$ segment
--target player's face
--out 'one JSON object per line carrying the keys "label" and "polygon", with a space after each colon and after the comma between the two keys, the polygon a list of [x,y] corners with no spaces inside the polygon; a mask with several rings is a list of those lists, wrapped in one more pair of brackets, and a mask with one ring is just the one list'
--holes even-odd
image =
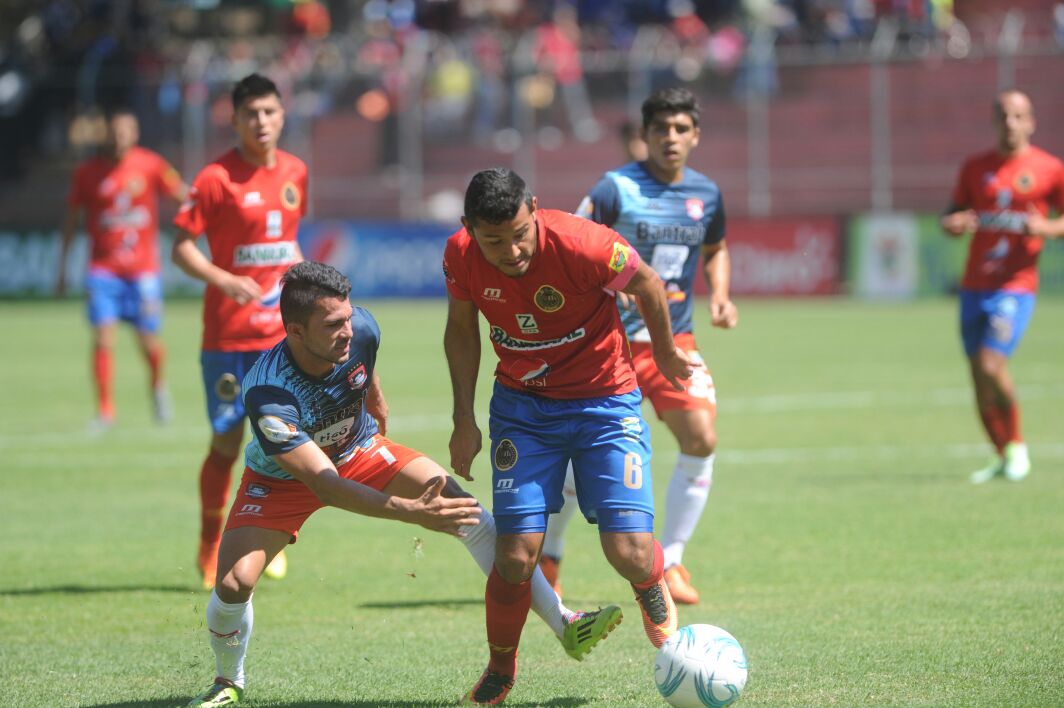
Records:
{"label": "player's face", "polygon": [[333,364],[341,364],[347,361],[352,334],[351,319],[353,309],[347,298],[321,298],[317,303],[315,310],[302,330],[302,343],[305,350],[316,359]]}
{"label": "player's face", "polygon": [[243,103],[234,114],[233,121],[239,140],[244,149],[252,154],[263,155],[273,150],[277,147],[284,124],[284,110],[277,95],[271,94],[264,96],[250,98]]}
{"label": "player's face", "polygon": [[995,107],[995,123],[998,133],[999,147],[1005,151],[1011,152],[1023,149],[1027,146],[1034,131],[1035,125],[1032,107],[1029,99],[1023,94],[1015,92],[1008,92],[1000,96]]}
{"label": "player's face", "polygon": [[139,139],[139,125],[137,119],[133,115],[120,113],[112,116],[108,124],[108,142],[115,155],[122,155],[131,148],[136,145]]}
{"label": "player's face", "polygon": [[472,224],[463,218],[463,224],[476,241],[486,260],[509,277],[520,277],[526,272],[535,253],[537,242],[537,231],[534,213],[537,203],[533,197],[531,210],[526,203],[522,205],[512,220],[496,224],[479,221]]}
{"label": "player's face", "polygon": [[689,114],[682,112],[675,113],[658,112],[643,130],[643,136],[647,146],[647,160],[652,172],[658,177],[664,177],[671,181],[685,166],[690,152],[698,144],[700,132]]}

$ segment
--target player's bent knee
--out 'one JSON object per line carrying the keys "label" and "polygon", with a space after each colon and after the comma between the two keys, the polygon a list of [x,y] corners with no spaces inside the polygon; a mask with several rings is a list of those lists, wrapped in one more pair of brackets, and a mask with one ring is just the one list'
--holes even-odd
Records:
{"label": "player's bent knee", "polygon": [[457,481],[452,476],[447,476],[445,485],[440,495],[446,498],[473,498],[473,495],[463,489]]}
{"label": "player's bent knee", "polygon": [[257,575],[239,572],[235,567],[216,581],[215,592],[222,601],[228,603],[240,603],[245,602],[252,596],[257,580]]}

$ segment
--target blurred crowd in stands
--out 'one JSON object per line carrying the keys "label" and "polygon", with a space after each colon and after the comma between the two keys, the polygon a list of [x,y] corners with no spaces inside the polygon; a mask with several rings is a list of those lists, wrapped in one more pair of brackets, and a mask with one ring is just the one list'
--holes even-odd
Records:
{"label": "blurred crowd in stands", "polygon": [[[97,112],[116,105],[131,106],[141,115],[147,144],[181,140],[189,106],[201,106],[209,123],[223,126],[229,119],[227,92],[230,83],[254,69],[272,76],[284,90],[292,121],[315,118],[338,108],[352,108],[369,121],[392,121],[415,86],[427,139],[493,140],[504,126],[513,126],[516,101],[523,101],[541,114],[540,124],[554,125],[584,140],[597,140],[601,133],[592,108],[600,93],[626,89],[586,77],[625,72],[641,62],[671,71],[681,80],[694,81],[703,76],[773,91],[774,82],[752,82],[744,74],[744,59],[756,37],[766,38],[773,52],[794,47],[822,53],[869,46],[879,24],[889,19],[900,37],[937,41],[957,27],[952,0],[362,0],[238,2],[208,0],[5,0],[0,11],[0,180],[17,177],[35,155],[55,156],[94,142],[102,125]],[[1045,21],[1064,23],[1064,3],[1054,13],[1050,7]]]}

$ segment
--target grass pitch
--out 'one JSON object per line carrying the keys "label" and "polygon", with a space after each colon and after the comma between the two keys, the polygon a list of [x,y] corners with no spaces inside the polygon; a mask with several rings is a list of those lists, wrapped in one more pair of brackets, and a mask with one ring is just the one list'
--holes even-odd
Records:
{"label": "grass pitch", "polygon": [[[786,706],[835,705],[1064,705],[1064,361],[1064,300],[1043,298],[1013,365],[1035,469],[1027,482],[970,486],[966,475],[987,460],[956,332],[954,303],[947,300],[874,306],[844,301],[740,302],[742,322],[735,332],[710,331],[704,311],[698,311],[699,342],[718,382],[720,451],[710,503],[685,560],[705,599],[700,607],[681,609],[681,622],[723,625],[741,641],[752,666],[742,705]],[[196,474],[208,440],[198,368],[198,301],[168,303],[165,331],[177,418],[168,428],[151,423],[146,374],[127,333],[116,357],[118,426],[100,438],[84,432],[91,413],[87,331],[78,302],[59,303],[0,303],[4,326],[0,455],[0,704],[24,706],[169,706],[182,704],[208,684],[213,673],[194,561],[198,524]],[[483,578],[457,541],[413,527],[327,509],[312,517],[291,553],[288,579],[263,582],[255,596],[256,624],[248,661],[250,704],[258,706],[428,706],[454,704],[484,667]],[[627,619],[582,665],[571,661],[534,614],[525,628],[518,682],[507,706],[648,706],[660,704],[652,679],[653,657],[627,586],[604,562],[592,529],[574,522],[563,567],[566,602],[575,608],[621,603]],[[392,412],[389,436],[446,463],[451,393],[441,345],[445,306],[434,302],[367,303],[384,328],[379,370]],[[666,430],[654,423],[655,485],[661,500],[677,448]],[[490,472],[482,452],[469,490],[487,500]],[[494,356],[486,352],[477,407],[485,411]]]}

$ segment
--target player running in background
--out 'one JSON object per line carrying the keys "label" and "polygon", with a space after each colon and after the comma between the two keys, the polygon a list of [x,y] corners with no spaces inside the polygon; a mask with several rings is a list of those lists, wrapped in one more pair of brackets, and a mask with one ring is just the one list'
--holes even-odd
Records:
{"label": "player running in background", "polygon": [[[976,403],[983,426],[997,453],[989,465],[971,474],[972,483],[984,483],[999,475],[1016,482],[1028,476],[1032,464],[1020,430],[1019,404],[1007,364],[1031,318],[1038,284],[1037,261],[1045,238],[1061,238],[1064,234],[1064,169],[1060,160],[1029,143],[1036,126],[1031,100],[1018,90],[1000,92],[993,106],[997,134],[997,149],[974,155],[963,164],[949,209],[941,220],[942,229],[953,238],[973,233],[960,292],[960,329],[974,386]],[[1058,212],[1058,218],[1048,218],[1051,210]]]}
{"label": "player running in background", "polygon": [[[675,343],[698,365],[680,392],[674,389],[654,364],[648,329],[636,306],[626,298],[619,298],[621,318],[630,340],[640,389],[677,440],[680,450],[666,494],[662,543],[664,550],[665,578],[675,602],[695,605],[700,599],[682,562],[684,550],[704,510],[711,486],[717,438],[715,428],[716,401],[713,380],[696,348],[692,327],[694,283],[700,269],[710,289],[710,313],[713,326],[729,329],[738,324],[738,311],[729,298],[730,262],[725,240],[725,215],[721,192],[712,180],[685,165],[699,138],[699,108],[695,97],[686,89],[674,88],[657,92],[642,103],[643,133],[648,149],[646,161],[632,162],[604,175],[575,213],[615,229],[629,241],[665,282]],[[575,510],[571,472],[566,482],[566,502],[561,511],[549,520],[541,563],[545,574],[559,592],[558,573],[564,546],[563,534]]]}
{"label": "player running in background", "polygon": [[478,311],[486,317],[499,361],[490,409],[493,505],[498,531],[496,559],[486,587],[486,622],[490,660],[487,668],[464,700],[478,705],[494,705],[505,699],[516,676],[518,644],[531,599],[530,579],[536,568],[548,514],[560,508],[567,460],[573,459],[580,507],[590,520],[597,520],[605,557],[633,586],[650,642],[659,647],[677,626],[676,610],[664,581],[661,546],[653,539],[653,503],[648,429],[639,414],[640,395],[624,332],[614,300],[614,290],[636,295],[653,340],[656,363],[673,385],[690,376],[691,365],[685,353],[673,344],[664,289],[659,278],[619,234],[605,227],[559,211],[539,210],[523,180],[509,169],[496,168],[475,174],[465,194],[463,228],[449,238],[443,260],[450,301],[444,343],[454,392],[454,428],[450,442],[451,464],[457,475],[471,480],[471,463],[481,447],[481,433],[474,416],[474,398],[481,350]]}
{"label": "player running in background", "polygon": [[[420,454],[385,437],[388,410],[376,370],[381,330],[369,311],[349,304],[350,280],[328,265],[305,261],[292,267],[285,275],[279,304],[288,336],[262,356],[244,378],[243,400],[255,434],[246,451],[247,466],[222,539],[216,583],[207,607],[207,623],[218,672],[211,686],[187,705],[204,707],[234,704],[242,699],[245,686],[244,661],[253,625],[252,595],[258,579],[269,560],[296,539],[303,523],[315,511],[327,505],[362,514],[404,521],[458,536],[481,569],[488,574],[494,561],[496,532],[493,520],[439,465]],[[580,660],[620,621],[621,609],[614,606],[592,613],[573,613],[564,607],[540,572],[533,579],[533,605],[573,658]]]}
{"label": "player running in background", "polygon": [[[288,267],[302,259],[296,239],[299,222],[307,207],[307,168],[300,159],[277,148],[284,124],[284,112],[277,87],[267,78],[254,73],[241,80],[232,90],[233,122],[238,145],[202,169],[194,181],[189,200],[174,219],[179,231],[172,251],[173,261],[192,277],[205,281],[201,364],[212,436],[209,451],[200,471],[201,533],[197,562],[206,588],[213,586],[218,549],[230,485],[232,467],[241,449],[245,415],[239,384],[262,352],[269,349],[284,336],[279,304],[280,278]],[[282,552],[266,574],[280,578],[286,571],[286,559]],[[195,239],[205,234],[211,254],[209,260],[196,246]]]}
{"label": "player running in background", "polygon": [[127,109],[116,109],[107,117],[107,141],[100,154],[82,163],[73,174],[66,215],[62,226],[56,290],[58,296],[65,294],[67,256],[83,210],[90,241],[90,260],[85,281],[93,340],[92,368],[97,398],[97,415],[93,426],[100,431],[109,428],[115,420],[112,386],[116,321],[122,319],[136,327],[140,348],[148,364],[155,419],[167,423],[173,412],[163,376],[165,349],[159,337],[162,312],[162,289],[158,248],[158,197],[167,196],[178,202],[185,200],[186,188],[177,172],[159,154],[139,146],[139,125],[136,116]]}

